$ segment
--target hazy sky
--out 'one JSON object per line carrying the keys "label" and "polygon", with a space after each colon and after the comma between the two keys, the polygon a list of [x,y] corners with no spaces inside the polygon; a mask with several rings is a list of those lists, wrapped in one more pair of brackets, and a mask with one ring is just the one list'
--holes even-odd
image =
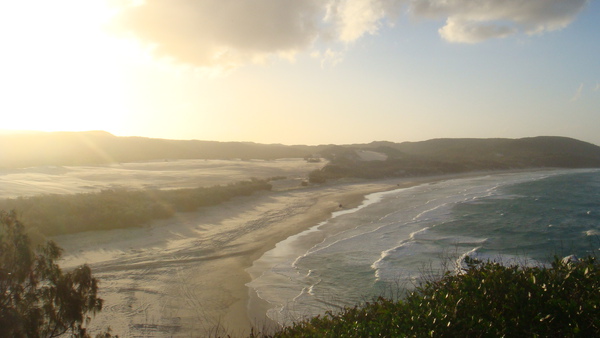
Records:
{"label": "hazy sky", "polygon": [[133,135],[164,138],[294,144],[364,143],[376,140],[413,141],[444,137],[517,137],[552,135],[573,137],[600,145],[600,1],[570,0],[86,0],[21,0],[0,2],[0,129],[41,130],[105,130],[121,136]]}

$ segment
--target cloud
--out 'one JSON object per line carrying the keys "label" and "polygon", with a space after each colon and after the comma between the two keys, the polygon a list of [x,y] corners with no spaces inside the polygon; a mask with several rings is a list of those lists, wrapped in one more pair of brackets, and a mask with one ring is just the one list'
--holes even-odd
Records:
{"label": "cloud", "polygon": [[593,91],[599,91],[600,89],[600,83],[596,83],[595,88],[594,86]]}
{"label": "cloud", "polygon": [[573,96],[572,97],[570,101],[578,101],[581,97],[584,89],[584,85],[582,82],[580,85]]}
{"label": "cloud", "polygon": [[445,26],[439,29],[439,33],[446,41],[461,43],[476,43],[493,38],[503,38],[516,33],[517,29],[513,27],[505,25],[500,25],[492,23],[477,23],[468,21],[452,19],[448,19]]}
{"label": "cloud", "polygon": [[339,0],[330,2],[327,8],[327,14],[324,21],[329,21],[328,18],[333,22],[337,33],[337,38],[343,42],[350,43],[356,40],[366,34],[375,34],[380,28],[383,20],[387,18],[395,18],[400,11],[404,1],[398,0]]}
{"label": "cloud", "polygon": [[439,30],[440,35],[449,42],[468,43],[474,43],[493,38],[502,38],[520,32],[531,35],[549,31],[559,30],[569,25],[588,2],[587,0],[504,0],[422,0],[418,1],[411,1],[410,12],[416,17],[441,18],[446,18],[446,25]]}
{"label": "cloud", "polygon": [[234,66],[248,60],[258,61],[269,54],[281,54],[286,55],[308,48],[319,34],[318,26],[320,10],[317,0],[251,0],[247,1],[233,0],[147,0],[142,3],[128,8],[116,17],[115,27],[119,30],[129,32],[144,42],[152,44],[156,52],[161,55],[172,57],[182,62],[202,66]]}
{"label": "cloud", "polygon": [[[125,7],[116,18],[113,25],[120,33],[127,32],[146,44],[151,45],[157,54],[169,57],[181,62],[202,67],[234,67],[249,62],[259,62],[273,55],[277,55],[289,58],[302,51],[313,51],[316,44],[320,44],[323,50],[331,50],[340,45],[346,47],[364,36],[377,34],[386,23],[392,24],[405,13],[417,18],[444,20],[445,24],[439,30],[440,37],[450,42],[463,43],[477,43],[488,39],[506,37],[517,33],[534,34],[560,29],[569,25],[589,0],[366,0],[135,0],[136,4]],[[133,0],[112,0],[119,1],[135,2]]]}
{"label": "cloud", "polygon": [[343,52],[337,52],[328,48],[325,52],[315,51],[311,53],[311,57],[315,58],[320,60],[322,69],[328,66],[334,66],[343,61]]}

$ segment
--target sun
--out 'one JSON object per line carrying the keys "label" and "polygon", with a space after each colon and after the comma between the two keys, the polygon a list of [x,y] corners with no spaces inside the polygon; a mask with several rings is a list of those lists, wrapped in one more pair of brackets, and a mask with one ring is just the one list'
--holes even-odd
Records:
{"label": "sun", "polygon": [[124,101],[123,74],[124,67],[119,54],[125,50],[123,42],[113,37],[106,31],[105,25],[117,11],[104,0],[22,0],[18,1],[3,1],[0,5],[0,36],[3,46],[0,56],[0,93],[1,129],[39,130],[47,131],[68,130],[116,129],[126,109]]}

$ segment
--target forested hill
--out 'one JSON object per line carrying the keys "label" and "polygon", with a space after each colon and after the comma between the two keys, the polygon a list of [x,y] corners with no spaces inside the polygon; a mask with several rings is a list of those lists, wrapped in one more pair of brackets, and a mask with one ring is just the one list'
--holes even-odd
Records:
{"label": "forested hill", "polygon": [[[393,143],[389,142],[374,142],[367,144],[306,146],[302,145],[261,144],[245,142],[223,142],[188,140],[173,140],[137,137],[119,137],[103,131],[87,132],[61,132],[0,135],[0,168],[13,168],[46,165],[82,165],[155,160],[186,159],[265,159],[323,157],[339,167],[362,166],[367,167],[372,166],[379,170],[375,177],[403,174],[421,174],[489,169],[544,167],[600,167],[600,146],[564,137],[539,137],[516,139],[436,139],[420,142]],[[366,152],[380,156],[360,156]]]}
{"label": "forested hill", "polygon": [[278,145],[270,145],[240,142],[221,142],[190,140],[174,140],[138,137],[118,137],[104,131],[93,131],[91,132],[64,132],[0,135],[0,167],[8,168],[47,165],[76,165],[172,159],[230,159],[234,158],[253,159],[301,158],[306,155],[307,148]]}
{"label": "forested hill", "polygon": [[420,142],[393,143],[389,142],[374,142],[367,145],[353,145],[355,149],[367,150],[387,155],[385,161],[365,161],[354,155],[361,152],[348,152],[348,147],[344,153],[338,152],[331,163],[318,171],[312,172],[310,178],[312,182],[323,182],[328,179],[346,177],[372,178],[416,176],[445,174],[484,170],[526,169],[531,168],[600,168],[600,147],[586,142],[564,137],[535,137],[518,139],[436,139]]}
{"label": "forested hill", "polygon": [[419,142],[392,143],[388,142],[372,142],[369,147],[379,149],[387,147],[396,150],[395,154],[405,155],[438,160],[457,162],[471,161],[497,163],[498,165],[531,166],[578,167],[600,167],[600,146],[566,137],[541,136],[518,139],[435,139]]}

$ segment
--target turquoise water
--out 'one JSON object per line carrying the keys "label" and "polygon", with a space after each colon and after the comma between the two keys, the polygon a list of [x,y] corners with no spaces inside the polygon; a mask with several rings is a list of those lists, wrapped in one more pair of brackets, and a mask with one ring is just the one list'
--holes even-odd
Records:
{"label": "turquoise water", "polygon": [[249,271],[254,280],[248,285],[258,296],[271,304],[268,316],[284,324],[294,320],[364,301],[387,292],[410,289],[427,273],[437,273],[441,267],[456,268],[466,255],[509,262],[515,259],[524,264],[546,264],[555,254],[561,257],[573,254],[580,256],[599,252],[600,244],[600,170],[564,170],[494,175],[445,181],[370,195],[363,206],[335,214],[333,218],[304,233],[292,237],[258,260]]}

